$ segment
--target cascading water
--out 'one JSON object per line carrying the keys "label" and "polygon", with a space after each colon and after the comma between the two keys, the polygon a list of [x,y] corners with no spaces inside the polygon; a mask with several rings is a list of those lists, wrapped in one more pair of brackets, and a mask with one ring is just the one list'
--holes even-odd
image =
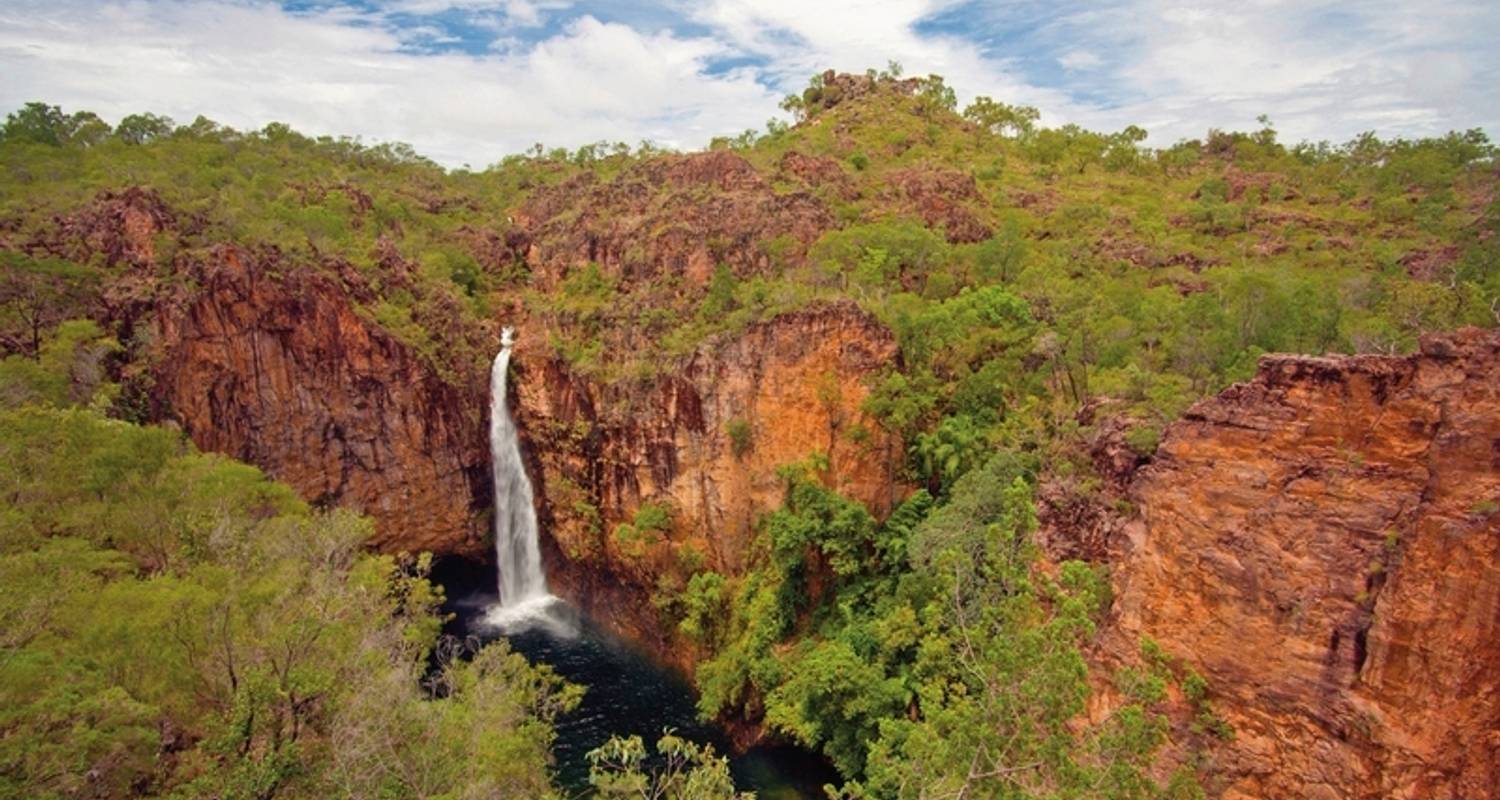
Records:
{"label": "cascading water", "polygon": [[505,327],[502,333],[501,349],[493,362],[491,381],[491,414],[490,435],[495,503],[494,529],[500,600],[489,616],[491,623],[506,627],[541,616],[556,599],[548,593],[539,550],[537,521],[533,501],[533,490],[522,461],[515,425],[507,406],[507,375],[513,340],[513,328]]}

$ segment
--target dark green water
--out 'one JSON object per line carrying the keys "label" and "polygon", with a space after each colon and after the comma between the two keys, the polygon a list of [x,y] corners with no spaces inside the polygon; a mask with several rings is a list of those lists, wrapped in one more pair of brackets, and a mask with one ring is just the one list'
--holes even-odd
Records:
{"label": "dark green water", "polygon": [[[639,735],[650,745],[667,727],[696,742],[712,744],[720,755],[730,750],[722,731],[697,719],[693,688],[677,674],[658,665],[640,651],[606,633],[569,607],[558,605],[551,616],[563,622],[514,627],[504,632],[485,622],[485,612],[495,601],[494,595],[476,594],[450,601],[449,610],[458,615],[449,632],[488,641],[502,637],[534,663],[549,664],[562,678],[588,688],[579,709],[558,720],[554,751],[557,783],[572,796],[584,796],[589,788],[586,754],[614,735]],[[731,759],[731,771],[737,786],[766,800],[824,797],[821,785],[841,782],[826,760],[794,747],[755,748]]]}

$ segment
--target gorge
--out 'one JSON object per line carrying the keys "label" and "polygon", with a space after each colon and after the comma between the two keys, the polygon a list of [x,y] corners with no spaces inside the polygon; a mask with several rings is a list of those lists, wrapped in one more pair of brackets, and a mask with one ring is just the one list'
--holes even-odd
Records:
{"label": "gorge", "polygon": [[[1451,796],[1475,797],[1496,784],[1497,673],[1500,655],[1486,650],[1500,620],[1500,585],[1495,582],[1500,523],[1484,503],[1499,495],[1500,338],[1470,330],[1454,338],[1432,338],[1415,357],[1266,358],[1257,378],[1195,407],[1167,430],[1155,462],[1129,479],[1121,492],[1137,505],[1108,546],[1117,597],[1100,662],[1130,661],[1136,638],[1149,635],[1225,689],[1217,704],[1237,731],[1218,756],[1230,796],[1291,796],[1313,785],[1290,777],[1317,774],[1332,796]],[[692,533],[717,568],[733,571],[744,560],[744,527],[776,490],[769,465],[791,461],[809,435],[861,417],[857,378],[844,383],[852,397],[832,410],[818,407],[820,376],[879,362],[868,350],[889,347],[888,335],[849,311],[833,309],[773,321],[747,335],[754,345],[727,347],[692,364],[708,382],[664,381],[646,428],[578,440],[555,434],[596,413],[594,390],[552,364],[521,359],[519,432],[507,417],[505,372],[512,349],[503,345],[495,361],[492,430],[500,610],[545,595],[534,542],[539,518],[548,564],[565,596],[619,634],[633,635],[670,663],[691,664],[648,612],[651,571],[671,569],[664,556],[641,563],[610,550],[579,556],[591,543],[569,495],[556,493],[571,480],[602,480],[584,470],[609,464],[602,492],[620,492],[603,525],[628,518],[628,507],[690,479],[677,507],[718,522]],[[877,456],[835,454],[834,481],[856,488],[873,508],[888,507],[891,484]],[[722,425],[738,411],[763,414],[756,456],[762,472],[730,455]],[[532,504],[517,439],[531,440],[543,487]],[[1243,662],[1246,637],[1261,637],[1263,653],[1282,653],[1287,662]],[[445,552],[469,552],[465,524],[435,543]],[[258,380],[302,396],[296,378],[265,370]],[[233,430],[222,416],[196,423],[182,416],[188,432]],[[266,461],[273,473],[294,477],[317,467]],[[1406,622],[1438,615],[1437,603],[1453,621],[1441,627]],[[379,441],[371,451],[425,450],[397,441]],[[241,330],[224,341],[265,342],[272,337]],[[1468,699],[1443,712],[1431,694]],[[177,375],[193,370],[194,358],[175,358]],[[470,508],[489,496],[477,490],[459,503]],[[1089,532],[1063,528],[1050,535],[1066,540]],[[254,407],[270,406],[243,389],[237,395]],[[1318,768],[1287,762],[1316,753]],[[287,448],[288,457],[326,452]],[[412,469],[398,459],[388,476]],[[312,308],[311,320],[337,314]],[[259,364],[287,363],[273,354]]]}
{"label": "gorge", "polygon": [[[680,676],[603,628],[548,592],[541,561],[535,499],[520,451],[517,430],[509,410],[508,373],[515,330],[503,326],[490,382],[490,448],[495,490],[495,556],[498,599],[492,602],[486,590],[465,592],[463,580],[447,583],[454,593],[455,633],[483,641],[501,637],[534,663],[547,665],[567,680],[589,688],[580,707],[557,721],[558,739],[555,748],[558,783],[569,792],[589,789],[587,754],[615,735],[656,736],[666,729],[730,752],[734,747],[721,732],[697,719],[691,686]],[[739,752],[729,765],[736,785],[765,798],[812,796],[838,776],[813,754],[783,746]]]}

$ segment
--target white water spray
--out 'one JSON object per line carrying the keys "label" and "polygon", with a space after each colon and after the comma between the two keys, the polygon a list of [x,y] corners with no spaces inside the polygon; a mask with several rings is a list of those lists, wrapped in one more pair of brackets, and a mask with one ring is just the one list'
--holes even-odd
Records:
{"label": "white water spray", "polygon": [[505,327],[502,333],[501,348],[492,365],[490,439],[495,501],[494,531],[499,583],[500,603],[489,615],[490,623],[505,627],[536,620],[557,599],[548,593],[540,557],[537,522],[533,500],[533,489],[522,462],[516,428],[507,406],[507,375],[513,340],[513,328]]}

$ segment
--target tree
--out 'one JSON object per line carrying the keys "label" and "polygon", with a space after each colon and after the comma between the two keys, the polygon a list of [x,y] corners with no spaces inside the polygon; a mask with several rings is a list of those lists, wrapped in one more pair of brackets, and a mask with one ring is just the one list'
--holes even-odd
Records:
{"label": "tree", "polygon": [[697,744],[676,735],[668,729],[657,742],[655,748],[663,763],[654,769],[651,765],[646,747],[639,735],[623,738],[616,736],[586,755],[590,764],[589,781],[601,798],[653,800],[748,800],[750,795],[736,793],[729,771],[727,758],[716,756],[711,746]]}
{"label": "tree", "polygon": [[843,775],[858,775],[864,771],[867,746],[877,737],[882,720],[898,717],[907,705],[909,696],[901,679],[887,675],[883,665],[858,653],[846,640],[839,638],[825,641],[807,640],[786,665],[787,679],[766,696],[766,723],[772,728],[826,754]]}
{"label": "tree", "polygon": [[127,144],[140,145],[166,138],[173,132],[175,124],[171,118],[148,113],[127,115],[119,122],[114,131],[114,136]]}
{"label": "tree", "polygon": [[690,639],[711,651],[717,647],[723,628],[723,619],[728,599],[728,585],[723,575],[712,571],[697,572],[689,579],[688,584],[681,597],[683,615],[678,625],[679,630]]}
{"label": "tree", "polygon": [[128,425],[85,410],[31,408],[0,413],[0,482],[9,500],[0,514],[0,782],[4,796],[53,797],[76,795],[214,797],[552,797],[548,761],[555,716],[576,704],[581,692],[497,642],[464,660],[449,646],[430,662],[441,626],[442,591],[427,580],[432,558],[371,555],[362,549],[373,523],[345,510],[316,515],[287,488],[226,457],[193,453],[177,431]]}
{"label": "tree", "polygon": [[984,129],[997,134],[1018,137],[1030,136],[1040,115],[1039,111],[1034,107],[1021,105],[1010,105],[1002,102],[998,102],[987,96],[978,96],[963,112],[963,118]]}
{"label": "tree", "polygon": [[1123,130],[1108,137],[1108,143],[1104,157],[1105,166],[1112,170],[1128,169],[1139,164],[1141,159],[1140,143],[1148,137],[1147,130],[1135,125],[1130,125]]}
{"label": "tree", "polygon": [[946,84],[945,80],[941,75],[931,74],[919,81],[918,96],[923,100],[929,115],[935,110],[954,111],[957,106],[957,98],[955,90]]}
{"label": "tree", "polygon": [[64,319],[81,315],[87,303],[94,295],[100,276],[97,270],[58,259],[48,258],[37,259],[14,253],[0,253],[0,353],[14,353],[33,358],[38,357],[44,336]]}
{"label": "tree", "polygon": [[8,115],[4,124],[0,129],[0,141],[41,144],[59,146],[66,142],[70,133],[68,116],[63,113],[60,107],[39,102],[28,102],[20,109]]}
{"label": "tree", "polygon": [[926,623],[914,668],[920,716],[887,716],[871,744],[866,779],[844,787],[851,797],[930,798],[1151,797],[1160,790],[1145,774],[1149,755],[1164,741],[1164,720],[1135,706],[1125,707],[1099,727],[1080,735],[1071,728],[1088,694],[1088,670],[1080,649],[1109,590],[1100,575],[1082,562],[1064,562],[1055,580],[1033,570],[1038,551],[1031,538],[1036,525],[1030,486],[1017,476],[996,497],[991,484],[1005,469],[966,481],[956,499],[981,513],[949,515],[940,525],[948,531],[920,530],[925,556],[913,566],[938,582],[934,602],[925,608]]}
{"label": "tree", "polygon": [[68,128],[67,143],[90,147],[100,144],[110,136],[111,130],[109,126],[93,112],[84,111],[75,113],[68,119]]}
{"label": "tree", "polygon": [[118,386],[109,382],[104,363],[106,358],[120,349],[118,344],[91,320],[72,320],[60,324],[53,335],[43,344],[36,361],[17,355],[0,360],[0,409],[32,404],[44,404],[56,407],[96,405],[106,407],[117,394]]}
{"label": "tree", "polygon": [[918,473],[932,493],[940,494],[957,479],[974,466],[991,449],[982,431],[968,415],[961,415],[944,418],[936,430],[930,433],[919,434],[912,446],[911,454]]}
{"label": "tree", "polygon": [[8,115],[4,124],[0,128],[0,142],[32,143],[53,146],[76,145],[91,146],[100,143],[109,135],[110,129],[95,113],[86,111],[65,114],[60,107],[39,102],[29,102],[20,109]]}

